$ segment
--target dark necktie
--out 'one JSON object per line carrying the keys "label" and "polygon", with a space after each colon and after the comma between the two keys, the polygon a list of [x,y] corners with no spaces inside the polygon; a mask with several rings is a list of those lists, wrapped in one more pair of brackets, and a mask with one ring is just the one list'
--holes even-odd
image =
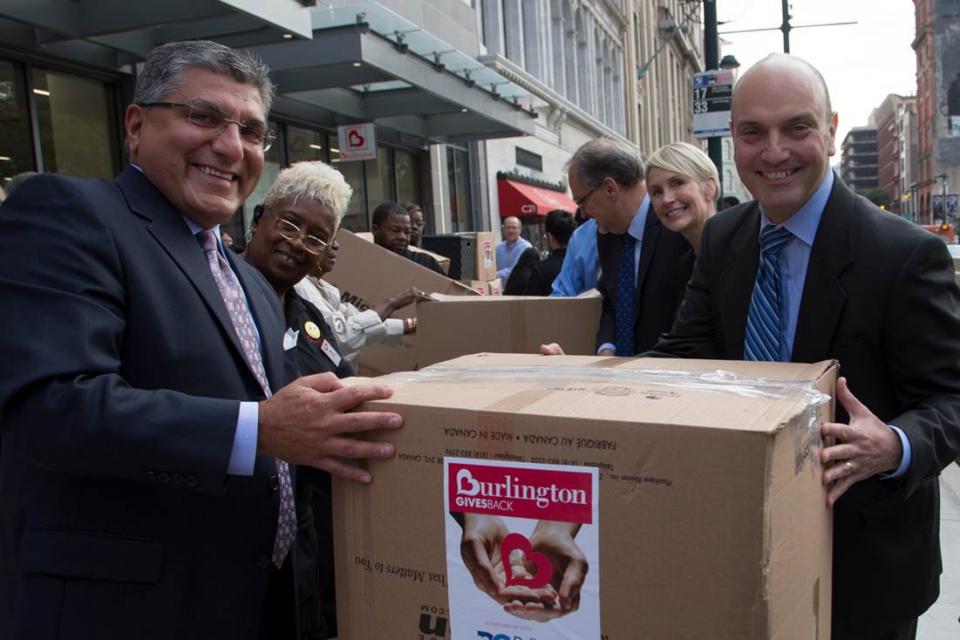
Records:
{"label": "dark necktie", "polygon": [[784,299],[783,286],[778,258],[781,251],[787,242],[794,237],[790,231],[783,227],[768,225],[760,233],[760,258],[757,271],[746,324],[744,359],[758,361],[781,361],[781,334],[784,323]]}
{"label": "dark necktie", "polygon": [[[263,364],[251,314],[242,293],[240,285],[225,259],[219,252],[213,230],[199,232],[198,237],[207,258],[209,267],[215,280],[243,349],[245,359],[267,398],[271,393]],[[293,492],[288,464],[284,461],[277,458],[276,462],[279,482],[280,500],[279,518],[272,559],[275,566],[280,567],[295,538],[297,526]]]}
{"label": "dark necktie", "polygon": [[616,356],[633,357],[635,348],[634,333],[636,283],[635,250],[636,239],[628,233],[622,235],[622,243],[619,266],[617,274],[617,295],[615,308],[616,316]]}

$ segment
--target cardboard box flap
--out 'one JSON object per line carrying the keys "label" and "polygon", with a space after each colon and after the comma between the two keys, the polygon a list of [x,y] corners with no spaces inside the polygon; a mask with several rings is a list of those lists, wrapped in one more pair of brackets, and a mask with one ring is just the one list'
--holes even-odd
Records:
{"label": "cardboard box flap", "polygon": [[[397,390],[390,403],[496,412],[634,423],[654,423],[688,427],[772,433],[800,419],[814,426],[819,407],[831,398],[817,389],[818,379],[836,367],[832,360],[816,364],[740,363],[729,361],[692,361],[587,357],[549,357],[520,354],[476,354],[433,365],[419,371],[393,374],[382,380]],[[456,393],[450,393],[450,385],[456,385]]]}

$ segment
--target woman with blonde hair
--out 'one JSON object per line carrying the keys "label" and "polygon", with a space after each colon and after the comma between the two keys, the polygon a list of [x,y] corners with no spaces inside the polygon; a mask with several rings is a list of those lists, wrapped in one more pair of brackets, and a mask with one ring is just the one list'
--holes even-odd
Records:
{"label": "woman with blonde hair", "polygon": [[647,190],[655,213],[664,227],[685,237],[696,253],[699,249],[703,228],[709,218],[717,212],[716,201],[719,191],[719,182],[717,170],[709,156],[696,146],[683,142],[673,142],[665,145],[656,150],[647,161],[645,174]]}

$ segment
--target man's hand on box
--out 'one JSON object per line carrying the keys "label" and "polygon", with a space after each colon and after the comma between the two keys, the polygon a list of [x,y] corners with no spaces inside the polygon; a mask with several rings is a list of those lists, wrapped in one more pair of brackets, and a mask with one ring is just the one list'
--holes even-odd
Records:
{"label": "man's hand on box", "polygon": [[[579,524],[562,522],[540,521],[530,539],[532,549],[547,556],[550,561],[553,570],[551,583],[543,589],[534,590],[537,597],[515,598],[504,606],[504,610],[518,617],[542,622],[564,616],[577,610],[580,602],[580,592],[589,568],[586,558],[574,539],[580,528]],[[514,591],[518,587],[508,587],[505,591],[505,595],[527,595]]]}
{"label": "man's hand on box", "polygon": [[352,434],[379,429],[396,429],[402,425],[402,418],[396,413],[351,411],[368,401],[389,398],[392,394],[391,388],[381,385],[362,384],[346,387],[331,372],[299,378],[259,404],[259,416],[257,453],[285,460],[289,463],[312,466],[346,478],[362,482],[371,482],[370,473],[358,466],[352,461],[370,458],[388,458],[394,455],[394,445],[387,443],[368,442],[353,438]]}
{"label": "man's hand on box", "polygon": [[836,444],[823,448],[821,452],[821,461],[824,467],[823,484],[829,487],[827,502],[831,506],[855,483],[878,474],[895,471],[899,465],[903,454],[899,436],[855,397],[848,387],[846,378],[840,377],[837,383],[837,398],[849,415],[849,424],[835,423],[822,424],[821,431],[824,438],[835,438]]}
{"label": "man's hand on box", "polygon": [[548,344],[540,344],[540,353],[545,356],[560,355],[565,355],[565,354],[561,346],[557,343],[552,343]]}

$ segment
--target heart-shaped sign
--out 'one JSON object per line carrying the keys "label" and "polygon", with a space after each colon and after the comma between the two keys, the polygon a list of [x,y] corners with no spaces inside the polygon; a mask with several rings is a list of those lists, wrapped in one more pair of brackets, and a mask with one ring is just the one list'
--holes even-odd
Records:
{"label": "heart-shaped sign", "polygon": [[361,135],[358,131],[354,129],[349,131],[348,136],[348,143],[349,147],[353,148],[358,147],[362,147],[365,143],[365,137]]}
{"label": "heart-shaped sign", "polygon": [[[531,544],[525,536],[517,533],[511,533],[504,538],[501,543],[501,556],[505,572],[506,586],[526,586],[534,589],[546,586],[551,580],[553,572],[552,565],[549,559],[545,554],[533,551]],[[525,564],[532,564],[536,565],[536,571],[528,577],[515,575],[510,560],[510,554],[516,550],[521,550],[526,560]]]}

